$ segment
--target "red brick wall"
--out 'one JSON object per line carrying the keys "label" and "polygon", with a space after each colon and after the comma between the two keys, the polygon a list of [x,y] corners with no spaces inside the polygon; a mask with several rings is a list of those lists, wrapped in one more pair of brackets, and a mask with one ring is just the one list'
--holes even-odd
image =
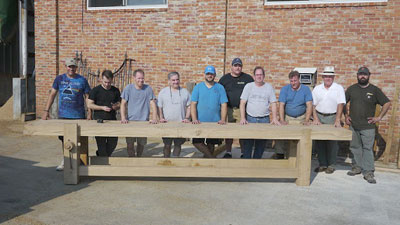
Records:
{"label": "red brick wall", "polygon": [[[277,91],[288,82],[287,77],[288,72],[295,67],[316,67],[320,73],[326,65],[334,65],[338,75],[335,81],[346,88],[356,81],[356,72],[359,66],[368,66],[372,73],[371,82],[381,88],[393,101],[396,81],[400,80],[400,0],[391,0],[387,3],[370,4],[323,5],[279,7],[264,6],[262,0],[229,0],[228,8],[224,0],[169,0],[168,9],[138,10],[87,11],[81,0],[57,0],[42,0],[35,1],[36,29],[37,111],[42,111],[48,95],[47,93],[56,74],[64,72],[63,60],[67,57],[73,57],[76,51],[82,51],[92,69],[115,69],[121,64],[126,52],[130,58],[135,58],[134,68],[143,68],[146,73],[146,80],[157,92],[166,85],[166,74],[174,70],[181,72],[183,81],[201,81],[203,68],[209,64],[216,66],[218,75],[230,71],[230,62],[235,57],[241,57],[244,63],[244,71],[250,73],[255,66],[261,65],[267,70],[267,82],[271,82]],[[389,115],[380,123],[380,134],[387,135]],[[396,125],[393,149],[397,150],[400,127]],[[400,109],[398,109],[397,122],[400,117]],[[225,36],[225,20],[227,24],[227,32]],[[394,160],[396,151],[392,151]],[[226,6],[228,10],[226,20]]]}

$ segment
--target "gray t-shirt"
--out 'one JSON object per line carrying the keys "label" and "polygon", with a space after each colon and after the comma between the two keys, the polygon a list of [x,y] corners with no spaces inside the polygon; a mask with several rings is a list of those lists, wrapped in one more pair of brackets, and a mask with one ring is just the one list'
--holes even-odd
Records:
{"label": "gray t-shirt", "polygon": [[160,92],[158,96],[158,107],[162,108],[162,110],[164,117],[167,121],[182,121],[185,117],[186,111],[186,107],[190,105],[190,93],[184,88],[180,88],[178,92],[178,90],[174,90],[169,87],[164,87]]}
{"label": "gray t-shirt", "polygon": [[247,114],[253,117],[264,117],[270,115],[269,109],[270,103],[277,102],[275,92],[272,86],[268,83],[264,83],[264,85],[260,87],[257,87],[254,82],[246,84],[244,88],[241,96],[241,100],[246,100],[247,102],[246,110]]}
{"label": "gray t-shirt", "polygon": [[152,88],[148,85],[143,85],[142,89],[136,89],[134,84],[128,84],[122,93],[121,98],[127,101],[128,103],[128,120],[131,121],[149,121],[150,105],[150,101],[155,98],[154,92],[153,92]]}

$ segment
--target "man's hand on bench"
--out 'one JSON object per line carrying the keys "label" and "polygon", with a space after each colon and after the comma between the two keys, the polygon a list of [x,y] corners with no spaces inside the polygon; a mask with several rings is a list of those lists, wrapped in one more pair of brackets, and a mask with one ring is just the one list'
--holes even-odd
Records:
{"label": "man's hand on bench", "polygon": [[202,123],[198,120],[194,120],[193,119],[192,124],[199,124]]}
{"label": "man's hand on bench", "polygon": [[219,120],[217,123],[221,125],[225,125],[226,123],[226,121],[224,120]]}
{"label": "man's hand on bench", "polygon": [[160,122],[156,119],[151,119],[153,120],[149,120],[149,123],[152,124],[157,124]]}

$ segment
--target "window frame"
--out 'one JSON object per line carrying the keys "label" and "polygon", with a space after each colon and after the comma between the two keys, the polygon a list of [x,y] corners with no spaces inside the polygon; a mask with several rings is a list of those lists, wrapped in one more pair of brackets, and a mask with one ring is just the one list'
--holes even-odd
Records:
{"label": "window frame", "polygon": [[265,6],[282,5],[305,5],[324,4],[340,4],[359,3],[384,3],[388,1],[389,0],[319,0],[299,1],[289,1],[291,0],[272,1],[264,0],[264,4]]}
{"label": "window frame", "polygon": [[122,6],[113,6],[95,7],[90,7],[89,4],[90,0],[87,0],[87,10],[91,11],[94,10],[120,10],[129,9],[159,9],[168,8],[168,0],[165,0],[165,4],[149,5],[127,5],[127,0],[122,0],[124,5]]}

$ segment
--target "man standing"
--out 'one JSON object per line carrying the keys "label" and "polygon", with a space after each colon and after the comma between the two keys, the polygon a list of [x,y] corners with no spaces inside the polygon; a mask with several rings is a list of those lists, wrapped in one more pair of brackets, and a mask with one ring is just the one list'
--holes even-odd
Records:
{"label": "man standing", "polygon": [[[315,87],[312,93],[313,101],[313,111],[314,123],[315,125],[326,124],[332,124],[336,127],[342,127],[341,122],[341,117],[343,110],[343,106],[345,103],[345,94],[342,86],[334,82],[335,73],[333,66],[326,66],[322,74],[323,83]],[[337,154],[339,146],[337,141],[315,141],[318,155],[319,167],[314,171],[319,172],[324,172],[331,175],[335,170]]]}
{"label": "man standing", "polygon": [[[190,123],[190,93],[184,88],[180,88],[180,76],[178,72],[172,72],[168,74],[168,81],[169,87],[166,87],[161,90],[158,96],[158,103],[160,122],[165,123],[168,121],[180,121],[186,123]],[[170,157],[172,141],[174,145],[173,157],[179,157],[181,150],[181,145],[187,140],[184,138],[163,138],[164,147],[163,151],[166,158]]]}
{"label": "man standing", "polygon": [[[352,140],[350,144],[350,149],[354,157],[352,161],[352,170],[347,173],[349,176],[353,176],[363,173],[364,179],[373,184],[377,183],[374,177],[374,166],[373,145],[375,138],[375,124],[383,118],[389,109],[391,104],[389,100],[383,92],[379,88],[374,85],[369,83],[370,73],[369,69],[366,67],[360,67],[357,73],[357,77],[358,83],[354,84],[347,89],[346,94],[346,102],[351,104],[346,104],[346,121],[353,133]],[[382,109],[378,117],[374,117],[377,103],[381,105]]]}
{"label": "man standing", "polygon": [[[195,86],[192,92],[191,112],[192,120],[192,124],[199,124],[202,122],[216,122],[222,125],[226,124],[227,104],[228,100],[224,89],[222,85],[214,81],[216,74],[215,68],[212,66],[207,66],[205,69],[205,81],[200,83]],[[203,138],[193,138],[193,144],[199,151],[203,153],[205,158],[214,158],[213,154],[215,145],[220,143],[220,139],[207,139],[206,144],[204,143],[205,139]]]}
{"label": "man standing", "polygon": [[[76,73],[77,65],[75,59],[71,58],[67,58],[65,61],[65,65],[67,72],[61,75],[58,75],[55,79],[52,86],[51,92],[42,115],[42,119],[45,120],[49,119],[49,111],[53,102],[58,92],[59,94],[58,105],[58,119],[83,119],[86,117],[85,112],[85,99],[87,99],[90,88],[87,80],[82,76]],[[62,171],[64,168],[64,158],[56,169],[58,171]],[[87,119],[91,119],[91,113],[88,108]],[[59,136],[59,138],[63,143],[63,136]]]}
{"label": "man standing", "polygon": [[[152,108],[152,120],[150,120],[150,123],[158,123],[158,119],[156,102],[156,98],[152,89],[149,85],[144,84],[144,72],[142,69],[138,69],[133,72],[135,84],[130,84],[126,86],[122,93],[121,108],[121,123],[126,124],[130,121],[149,121],[150,107]],[[147,142],[147,137],[126,137],[128,157],[141,157],[145,146]],[[135,140],[137,143],[136,153],[134,146]]]}
{"label": "man standing", "polygon": [[[111,85],[113,80],[113,73],[109,70],[103,70],[101,77],[101,84],[92,89],[89,94],[89,98],[87,101],[88,108],[94,110],[94,119],[101,122],[104,120],[116,120],[116,112],[120,107],[121,95],[119,89]],[[107,157],[111,156],[117,145],[118,141],[118,137],[104,137],[96,136],[96,142],[99,150],[95,152],[97,156],[103,156]]]}
{"label": "man standing", "polygon": [[[280,122],[282,125],[293,124],[300,124],[309,125],[312,112],[312,94],[310,90],[307,86],[300,84],[300,74],[296,71],[291,71],[289,74],[289,78],[290,84],[283,87],[280,92],[279,101],[279,112]],[[288,148],[289,141],[276,141],[275,147],[276,151],[276,159],[283,159]]]}
{"label": "man standing", "polygon": [[[272,86],[268,83],[264,83],[265,73],[263,67],[256,67],[254,70],[254,77],[255,81],[246,85],[241,96],[240,107],[240,111],[241,119],[240,124],[244,125],[250,123],[270,123],[270,112],[269,110],[270,104],[272,109],[272,120],[271,124],[280,125],[280,124],[277,118],[277,108],[275,92]],[[244,139],[244,151],[243,158],[256,158],[261,159],[266,145],[266,140]],[[253,146],[255,146],[253,157],[252,154]]]}
{"label": "man standing", "polygon": [[[242,93],[243,89],[246,84],[254,81],[254,79],[248,74],[242,72],[242,68],[243,66],[242,62],[240,58],[235,58],[232,62],[231,73],[225,74],[219,81],[220,84],[224,86],[228,99],[228,112],[227,110],[228,116],[228,122],[233,123],[240,122],[240,108],[239,110],[240,102],[240,97]],[[232,158],[232,147],[233,139],[225,139],[226,152],[223,158]],[[243,141],[239,139],[240,147],[243,154]]]}

